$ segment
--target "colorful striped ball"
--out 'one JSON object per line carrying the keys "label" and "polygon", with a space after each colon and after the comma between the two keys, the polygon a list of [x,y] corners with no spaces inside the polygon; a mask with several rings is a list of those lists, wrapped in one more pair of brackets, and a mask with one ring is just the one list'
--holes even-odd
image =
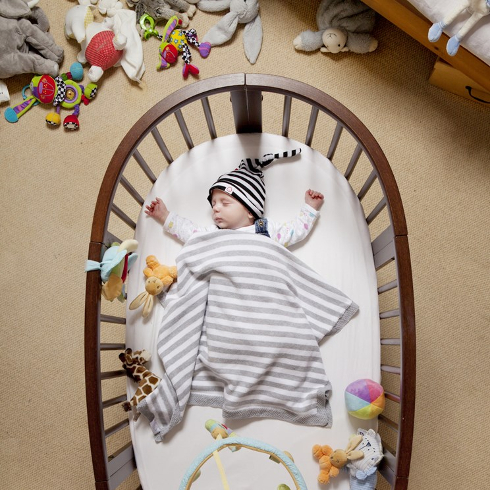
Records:
{"label": "colorful striped ball", "polygon": [[384,410],[385,404],[385,398],[384,391],[381,385],[370,379],[360,379],[349,384],[345,390],[345,402],[349,414],[357,418],[365,420],[375,418]]}

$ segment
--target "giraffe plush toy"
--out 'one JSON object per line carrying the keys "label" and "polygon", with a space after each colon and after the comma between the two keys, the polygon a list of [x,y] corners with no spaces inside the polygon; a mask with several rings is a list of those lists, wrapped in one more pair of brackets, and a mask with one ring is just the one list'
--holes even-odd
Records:
{"label": "giraffe plush toy", "polygon": [[144,364],[150,360],[151,355],[148,351],[144,350],[133,352],[131,348],[127,348],[124,353],[120,353],[119,357],[128,376],[138,383],[138,388],[130,401],[126,401],[122,405],[126,412],[132,410],[135,422],[138,419],[140,414],[137,410],[137,405],[152,392],[153,392],[160,382],[160,378],[144,367]]}

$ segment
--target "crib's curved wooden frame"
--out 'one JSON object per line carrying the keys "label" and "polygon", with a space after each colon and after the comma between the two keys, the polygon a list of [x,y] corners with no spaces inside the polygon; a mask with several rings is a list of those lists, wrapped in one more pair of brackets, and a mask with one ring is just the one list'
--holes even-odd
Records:
{"label": "crib's curved wooden frame", "polygon": [[[377,270],[395,260],[396,277],[377,288],[380,295],[390,290],[398,289],[399,308],[379,313],[381,319],[399,317],[400,337],[381,339],[381,345],[399,348],[399,362],[381,366],[382,372],[393,373],[400,377],[399,394],[386,392],[387,399],[399,405],[399,416],[380,415],[380,423],[396,432],[396,448],[389,450],[390,445],[385,442],[386,453],[378,470],[393,490],[407,489],[412,447],[415,399],[415,322],[413,289],[406,221],[397,185],[387,160],[376,140],[359,119],[340,103],[323,92],[303,83],[282,77],[258,74],[230,74],[195,82],[167,96],[140,118],[120,143],[106,171],[95,208],[88,259],[100,261],[105,245],[117,238],[108,230],[111,215],[115,215],[134,229],[135,223],[113,200],[120,185],[142,206],[144,201],[123,173],[130,158],[134,158],[153,184],[155,177],[138,150],[138,144],[151,133],[168,163],[173,160],[157,127],[167,117],[175,116],[180,130],[189,150],[194,145],[181,110],[184,106],[197,101],[201,101],[211,139],[217,136],[209,101],[214,95],[229,92],[235,133],[262,132],[262,101],[268,92],[284,96],[282,135],[288,136],[291,113],[291,102],[297,99],[312,106],[304,143],[311,146],[319,112],[331,117],[336,122],[327,156],[332,160],[342,133],[350,135],[357,143],[345,172],[346,179],[350,178],[360,157],[364,153],[372,166],[372,171],[357,195],[361,201],[374,182],[378,181],[385,196],[366,218],[368,225],[372,223],[384,208],[389,213],[390,224],[372,243],[374,260]],[[101,289],[100,276],[97,271],[87,272],[86,289],[85,338],[86,391],[89,432],[96,490],[111,490],[130,477],[136,467],[131,442],[108,456],[106,444],[107,437],[128,424],[127,418],[109,428],[104,426],[104,410],[125,400],[126,394],[106,400],[102,400],[102,380],[125,375],[124,371],[101,372],[101,350],[124,350],[124,343],[100,343],[100,322],[125,324],[125,318],[101,314]]]}

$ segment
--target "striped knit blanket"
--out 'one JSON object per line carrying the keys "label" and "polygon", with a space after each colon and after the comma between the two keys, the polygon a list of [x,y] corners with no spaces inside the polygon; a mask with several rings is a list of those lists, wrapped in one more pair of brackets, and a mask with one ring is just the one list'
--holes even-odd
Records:
{"label": "striped knit blanket", "polygon": [[268,417],[306,425],[331,426],[332,417],[328,400],[332,388],[325,372],[319,348],[320,339],[339,331],[357,311],[357,305],[340,291],[327,284],[325,280],[285,248],[265,236],[231,230],[220,230],[208,233],[196,233],[185,245],[177,258],[178,280],[164,301],[165,313],[158,337],[158,353],[164,365],[166,373],[156,390],[136,407],[150,420],[156,441],[160,441],[167,432],[181,421],[187,404],[222,408],[224,418]]}

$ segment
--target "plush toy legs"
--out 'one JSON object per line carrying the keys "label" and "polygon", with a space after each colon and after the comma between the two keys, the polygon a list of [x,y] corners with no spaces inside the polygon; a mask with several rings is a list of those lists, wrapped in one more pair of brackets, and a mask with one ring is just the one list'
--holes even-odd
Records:
{"label": "plush toy legs", "polygon": [[[207,42],[201,43],[198,42],[196,30],[195,29],[191,29],[183,32],[186,37],[187,41],[197,47],[202,57],[206,58],[209,54],[211,47],[210,43]],[[186,44],[183,47],[182,57],[184,62],[183,75],[184,79],[187,79],[189,72],[193,75],[199,74],[199,69],[195,66],[190,63],[191,59],[191,53],[189,48]]]}
{"label": "plush toy legs", "polygon": [[[473,11],[471,16],[456,34],[449,39],[446,48],[447,53],[451,56],[456,55],[460,45],[461,41],[469,31],[480,19],[486,15],[485,13],[481,12]],[[432,26],[429,30],[428,37],[429,41],[434,42],[438,41],[442,33],[444,28],[451,24],[456,19],[459,14],[470,7],[470,0],[465,0],[462,4],[452,11],[447,14],[442,21],[434,24]]]}
{"label": "plush toy legs", "polygon": [[350,475],[350,490],[374,490],[376,487],[377,478],[377,474],[375,473],[368,476],[364,479],[358,479],[357,477]]}

